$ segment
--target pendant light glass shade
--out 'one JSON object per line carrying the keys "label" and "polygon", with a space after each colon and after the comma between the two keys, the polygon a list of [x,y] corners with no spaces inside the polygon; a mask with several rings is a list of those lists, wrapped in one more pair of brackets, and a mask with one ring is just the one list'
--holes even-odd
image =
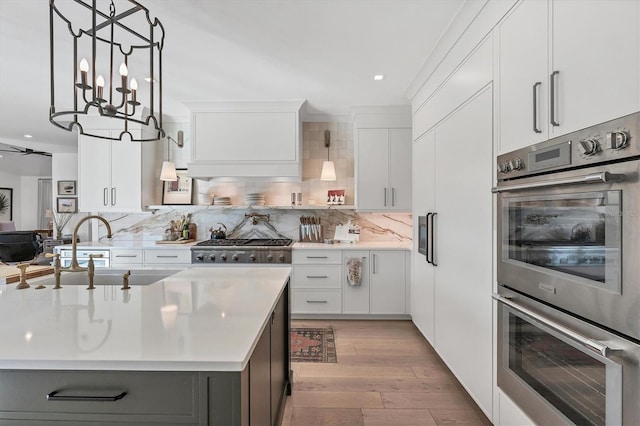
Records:
{"label": "pendant light glass shade", "polygon": [[165,181],[177,181],[177,175],[175,165],[173,162],[169,161],[164,161],[162,165],[161,175],[160,176],[160,180]]}
{"label": "pendant light glass shade", "polygon": [[321,173],[321,175],[320,179],[323,181],[335,181],[336,179],[336,175],[334,163],[331,161],[324,161]]}

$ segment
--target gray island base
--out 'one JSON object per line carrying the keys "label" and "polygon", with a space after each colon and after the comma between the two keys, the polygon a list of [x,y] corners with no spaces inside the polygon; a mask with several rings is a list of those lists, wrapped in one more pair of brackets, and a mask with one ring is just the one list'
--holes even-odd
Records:
{"label": "gray island base", "polygon": [[[231,270],[205,273],[209,276],[201,282],[194,283],[194,276],[204,272],[187,270],[149,286],[134,288],[133,297],[139,292],[143,308],[154,304],[152,287],[161,288],[165,299],[167,286],[176,288],[176,279],[184,279],[193,292],[208,281],[210,287],[201,287],[211,304],[202,300],[193,300],[192,312],[188,314],[190,329],[202,327],[200,335],[182,336],[185,341],[208,334],[208,327],[230,327],[240,333],[254,314],[264,319],[254,327],[258,332],[251,339],[245,359],[236,363],[231,349],[225,359],[206,358],[206,343],[190,341],[193,348],[183,356],[146,365],[159,368],[135,368],[136,364],[144,365],[144,355],[132,356],[123,346],[118,349],[126,367],[118,370],[117,355],[98,350],[88,354],[75,354],[80,369],[68,368],[75,361],[65,356],[61,347],[50,347],[54,356],[47,358],[45,353],[35,356],[24,343],[22,349],[0,351],[0,425],[82,425],[95,424],[142,425],[165,424],[182,425],[259,426],[280,424],[287,395],[291,394],[289,343],[290,335],[289,268],[272,268],[265,281],[261,281],[259,268],[252,268],[253,295],[262,301],[246,314],[251,297],[241,291],[251,287],[251,282],[239,284],[237,297],[229,297],[230,284],[241,277]],[[43,304],[28,297],[50,289],[21,294],[16,289],[14,302],[27,300],[27,311],[34,307],[42,310]],[[14,291],[7,286],[0,296],[0,309],[12,302],[5,295]],[[55,336],[55,330],[65,329],[54,325],[48,328],[52,338],[65,339],[64,335]],[[138,334],[145,330],[145,318],[141,318],[140,327],[132,326]],[[87,368],[92,355],[96,356],[95,369]],[[213,321],[209,314],[224,318],[224,321]],[[164,357],[156,348],[153,354],[156,359]],[[24,352],[22,361],[15,358],[19,350]],[[96,313],[108,306],[96,304]],[[233,309],[233,303],[242,304],[246,307]],[[151,352],[152,338],[145,343]],[[61,369],[51,368],[57,363],[63,365]],[[225,305],[221,314],[218,310],[221,303]],[[145,352],[137,346],[135,354]],[[78,300],[86,295],[78,293]],[[95,300],[103,298],[96,293]],[[52,312],[53,318],[61,312]],[[221,371],[214,370],[218,363]],[[37,336],[35,331],[31,343]]]}

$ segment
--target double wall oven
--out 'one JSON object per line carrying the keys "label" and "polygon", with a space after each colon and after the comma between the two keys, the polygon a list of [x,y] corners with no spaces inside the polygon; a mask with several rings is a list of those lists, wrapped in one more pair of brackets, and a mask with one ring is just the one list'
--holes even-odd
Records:
{"label": "double wall oven", "polygon": [[538,424],[640,425],[640,245],[640,114],[634,114],[560,137],[498,157],[497,214],[497,268],[498,292],[494,297],[498,302],[498,386]]}

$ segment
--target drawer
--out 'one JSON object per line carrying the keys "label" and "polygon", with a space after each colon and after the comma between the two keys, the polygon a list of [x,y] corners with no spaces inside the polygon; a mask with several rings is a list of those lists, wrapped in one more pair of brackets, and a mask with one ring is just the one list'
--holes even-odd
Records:
{"label": "drawer", "polygon": [[123,265],[131,265],[135,264],[140,265],[143,263],[143,249],[111,249],[111,260],[112,266]]}
{"label": "drawer", "polygon": [[293,265],[292,284],[292,288],[341,288],[341,265],[328,265],[324,266],[318,265]]}
{"label": "drawer", "polygon": [[342,250],[294,250],[292,252],[292,264],[341,264]]}
{"label": "drawer", "polygon": [[144,250],[144,264],[191,264],[191,251],[188,249],[179,249],[177,250]]}
{"label": "drawer", "polygon": [[342,306],[341,291],[332,289],[326,290],[304,289],[292,289],[292,313],[334,313],[338,314],[342,312]]}
{"label": "drawer", "polygon": [[[187,419],[197,424],[198,406],[198,373],[180,372],[85,371],[28,371],[0,371],[0,418],[22,412],[24,417],[32,419],[79,421],[100,420],[114,422],[135,416],[148,423],[176,423]],[[100,400],[100,397],[113,397],[123,392],[127,392],[122,398],[115,401],[109,400]],[[55,391],[60,399],[47,399],[47,395]],[[73,401],[65,398],[76,397]]]}

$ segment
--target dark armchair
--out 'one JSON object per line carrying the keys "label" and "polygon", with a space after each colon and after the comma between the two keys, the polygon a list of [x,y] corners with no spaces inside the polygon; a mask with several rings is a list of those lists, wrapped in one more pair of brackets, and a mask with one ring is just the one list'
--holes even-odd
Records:
{"label": "dark armchair", "polygon": [[39,254],[40,248],[40,244],[38,240],[38,234],[34,231],[7,231],[3,232],[0,232],[0,261],[7,263],[12,262],[16,262],[29,261],[35,258]]}

